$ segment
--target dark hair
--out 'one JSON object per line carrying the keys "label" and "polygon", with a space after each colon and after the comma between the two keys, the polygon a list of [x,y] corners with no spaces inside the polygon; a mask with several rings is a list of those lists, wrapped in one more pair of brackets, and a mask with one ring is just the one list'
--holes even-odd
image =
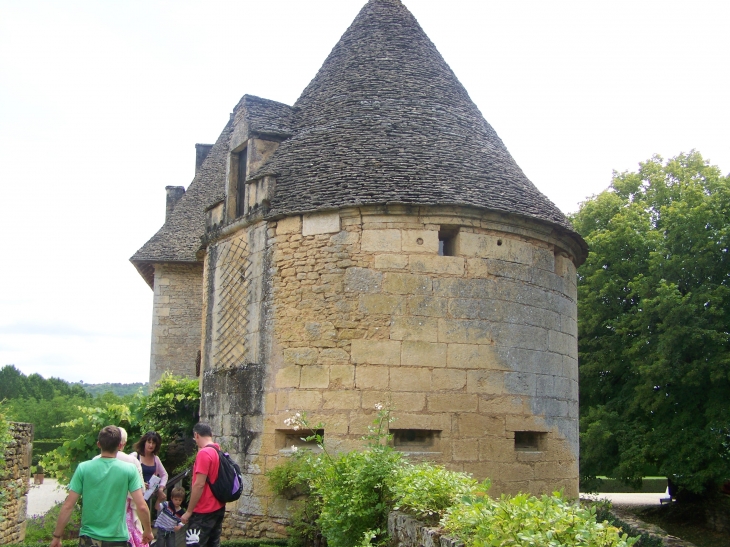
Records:
{"label": "dark hair", "polygon": [[184,500],[186,496],[186,492],[184,488],[181,486],[175,486],[172,490],[170,496],[171,499],[176,497],[180,497]]}
{"label": "dark hair", "polygon": [[193,428],[193,432],[198,434],[199,436],[206,437],[213,437],[212,430],[209,424],[204,422],[198,422]]}
{"label": "dark hair", "polygon": [[155,442],[155,448],[152,452],[153,455],[157,455],[161,447],[161,437],[157,432],[153,431],[149,431],[143,435],[137,443],[135,443],[134,448],[139,456],[146,456],[146,441],[151,440]]}
{"label": "dark hair", "polygon": [[118,451],[119,445],[121,442],[121,432],[117,426],[110,425],[103,428],[99,433],[98,438],[99,446],[103,452],[114,452]]}

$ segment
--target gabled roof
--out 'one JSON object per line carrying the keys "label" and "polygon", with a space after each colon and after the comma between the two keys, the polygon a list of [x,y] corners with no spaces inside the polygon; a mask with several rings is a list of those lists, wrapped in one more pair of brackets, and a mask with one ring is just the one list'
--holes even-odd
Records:
{"label": "gabled roof", "polygon": [[233,123],[229,121],[208,155],[185,193],[180,199],[162,228],[140,249],[130,259],[147,282],[152,287],[153,273],[149,263],[172,262],[195,262],[199,260],[196,255],[201,245],[201,237],[205,232],[205,209],[224,198],[225,187],[226,162],[228,154],[228,143]]}
{"label": "gabled roof", "polygon": [[399,0],[370,0],[334,48],[315,77],[294,105],[294,136],[282,143],[273,157],[255,176],[270,174],[277,177],[277,192],[271,203],[270,217],[352,205],[390,203],[468,205],[537,218],[573,232],[563,213],[528,180],[413,16]]}

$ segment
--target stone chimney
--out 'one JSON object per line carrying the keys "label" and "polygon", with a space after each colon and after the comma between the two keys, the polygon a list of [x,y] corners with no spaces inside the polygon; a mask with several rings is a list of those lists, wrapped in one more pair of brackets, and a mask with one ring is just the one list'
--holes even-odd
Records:
{"label": "stone chimney", "polygon": [[165,221],[167,221],[172,213],[176,204],[185,193],[185,188],[182,186],[165,186],[166,194],[166,216]]}
{"label": "stone chimney", "polygon": [[197,176],[200,169],[203,163],[213,146],[212,144],[205,144],[195,143],[196,153],[196,160],[195,175]]}

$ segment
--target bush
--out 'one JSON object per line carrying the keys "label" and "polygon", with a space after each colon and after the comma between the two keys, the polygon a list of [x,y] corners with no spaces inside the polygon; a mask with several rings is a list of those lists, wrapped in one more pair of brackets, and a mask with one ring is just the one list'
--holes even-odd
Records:
{"label": "bush", "polygon": [[536,497],[522,494],[512,497],[504,496],[496,501],[484,495],[465,496],[461,503],[449,509],[441,522],[442,527],[451,535],[464,541],[466,547],[508,545],[525,546],[628,547],[636,543],[638,538],[630,538],[619,529],[605,521],[597,522],[595,507],[583,507],[579,504],[565,500],[559,492],[549,496]]}
{"label": "bush", "polygon": [[[45,515],[34,515],[29,517],[26,522],[26,534],[25,543],[41,543],[48,544],[52,539],[52,535],[63,503],[55,504]],[[68,539],[77,538],[81,525],[81,510],[79,505],[76,505],[72,513],[68,524],[64,533],[64,537]],[[74,544],[78,544],[77,540]]]}
{"label": "bush", "polygon": [[[449,471],[441,466],[425,463],[413,465],[405,465],[398,470],[398,474],[392,488],[395,505],[393,509],[402,510],[427,521],[438,520],[448,508],[457,503],[462,496],[475,493],[479,483],[464,473]],[[488,482],[483,488],[488,490]]]}

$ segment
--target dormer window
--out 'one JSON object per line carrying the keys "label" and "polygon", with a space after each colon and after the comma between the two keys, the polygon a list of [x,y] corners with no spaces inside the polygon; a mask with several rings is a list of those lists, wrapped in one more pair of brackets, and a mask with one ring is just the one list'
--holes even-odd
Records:
{"label": "dormer window", "polygon": [[246,147],[236,155],[237,159],[237,171],[236,194],[236,217],[242,216],[245,212],[245,189],[246,184],[245,183],[247,175],[248,153],[248,147]]}

